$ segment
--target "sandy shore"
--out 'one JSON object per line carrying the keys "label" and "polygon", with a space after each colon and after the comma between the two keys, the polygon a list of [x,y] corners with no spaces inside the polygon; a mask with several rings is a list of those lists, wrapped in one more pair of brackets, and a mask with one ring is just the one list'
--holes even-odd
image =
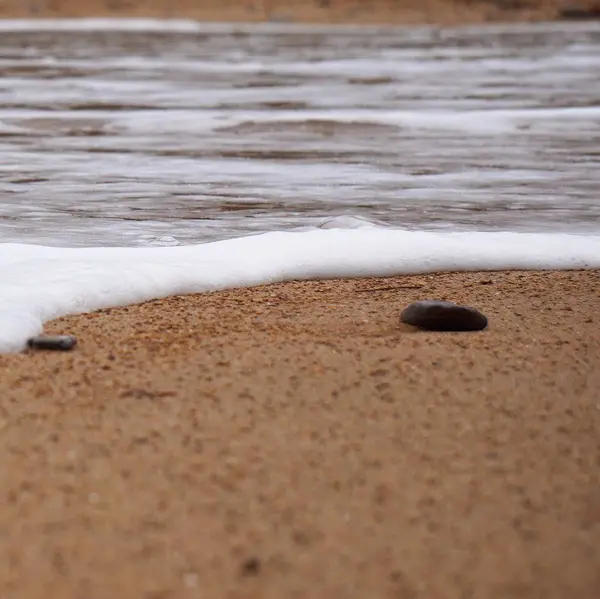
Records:
{"label": "sandy shore", "polygon": [[[438,274],[388,279],[293,283],[165,300],[54,321],[47,330],[77,334],[80,344],[73,353],[42,353],[0,357],[0,452],[2,456],[0,494],[0,598],[12,599],[324,598],[494,598],[598,599],[600,592],[600,272],[542,273]],[[478,334],[419,333],[397,322],[403,305],[421,298],[445,298],[474,305],[490,316],[490,329]]]}
{"label": "sandy shore", "polygon": [[186,18],[204,21],[231,21],[248,22],[257,21],[325,23],[439,24],[443,25],[505,21],[529,21],[552,20],[558,18],[565,7],[596,11],[596,17],[600,16],[600,5],[598,0],[321,0],[309,0],[298,2],[286,0],[52,0],[0,0],[0,17],[49,17],[53,18],[70,17],[129,17]]}

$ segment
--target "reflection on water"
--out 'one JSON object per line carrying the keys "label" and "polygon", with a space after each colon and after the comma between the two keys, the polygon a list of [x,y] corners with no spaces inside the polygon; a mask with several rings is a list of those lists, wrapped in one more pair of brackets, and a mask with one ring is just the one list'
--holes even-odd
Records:
{"label": "reflection on water", "polygon": [[184,28],[168,32],[135,30],[16,31],[7,25],[0,35],[0,240],[60,245],[136,245],[198,242],[267,230],[309,226],[338,215],[352,215],[404,228],[490,230],[600,231],[600,26],[591,24],[451,29],[341,29],[237,26]]}

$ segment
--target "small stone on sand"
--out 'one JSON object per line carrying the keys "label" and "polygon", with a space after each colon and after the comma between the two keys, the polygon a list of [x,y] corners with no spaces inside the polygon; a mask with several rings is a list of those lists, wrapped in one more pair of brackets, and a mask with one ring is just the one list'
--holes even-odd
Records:
{"label": "small stone on sand", "polygon": [[408,305],[402,312],[400,316],[401,322],[427,330],[436,331],[478,331],[486,328],[488,323],[487,317],[482,313],[474,308],[457,304],[452,302],[436,300],[421,300]]}
{"label": "small stone on sand", "polygon": [[243,576],[253,576],[259,574],[261,569],[261,563],[259,559],[254,557],[252,557],[245,560],[242,565],[241,569]]}
{"label": "small stone on sand", "polygon": [[77,339],[73,336],[69,335],[40,335],[28,339],[27,346],[32,349],[45,350],[52,350],[67,351],[73,349],[77,343]]}

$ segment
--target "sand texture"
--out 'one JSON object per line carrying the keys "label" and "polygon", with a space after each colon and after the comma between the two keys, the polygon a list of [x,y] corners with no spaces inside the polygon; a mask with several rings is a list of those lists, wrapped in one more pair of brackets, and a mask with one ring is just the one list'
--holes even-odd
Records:
{"label": "sand texture", "polygon": [[[0,595],[1,599],[173,599],[177,598],[435,599],[599,599],[600,588],[600,272],[528,273],[513,272],[433,275],[379,279],[292,283],[169,299],[54,321],[47,331],[77,334],[79,345],[73,352],[0,356]],[[446,299],[471,304],[490,316],[490,329],[479,333],[424,333],[398,323],[399,310],[410,301],[427,298]]]}
{"label": "sand texture", "polygon": [[598,0],[309,0],[303,1],[275,0],[25,0],[0,0],[0,17],[125,17],[186,18],[208,21],[306,22],[311,23],[453,24],[478,23],[493,21],[528,21],[551,20],[558,18],[565,7],[587,9],[600,14],[600,4]]}

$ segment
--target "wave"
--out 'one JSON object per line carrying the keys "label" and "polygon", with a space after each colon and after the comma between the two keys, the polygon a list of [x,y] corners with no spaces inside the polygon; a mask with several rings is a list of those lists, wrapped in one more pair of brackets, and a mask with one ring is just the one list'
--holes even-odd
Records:
{"label": "wave", "polygon": [[273,232],[198,245],[165,247],[129,248],[60,248],[21,244],[0,244],[0,352],[22,351],[28,338],[41,332],[44,322],[65,315],[130,304],[173,295],[196,293],[294,280],[384,276],[455,271],[530,270],[556,270],[600,268],[600,235],[583,235],[497,232],[431,232],[396,230],[343,219],[337,223],[329,220],[325,228],[287,232]]}

